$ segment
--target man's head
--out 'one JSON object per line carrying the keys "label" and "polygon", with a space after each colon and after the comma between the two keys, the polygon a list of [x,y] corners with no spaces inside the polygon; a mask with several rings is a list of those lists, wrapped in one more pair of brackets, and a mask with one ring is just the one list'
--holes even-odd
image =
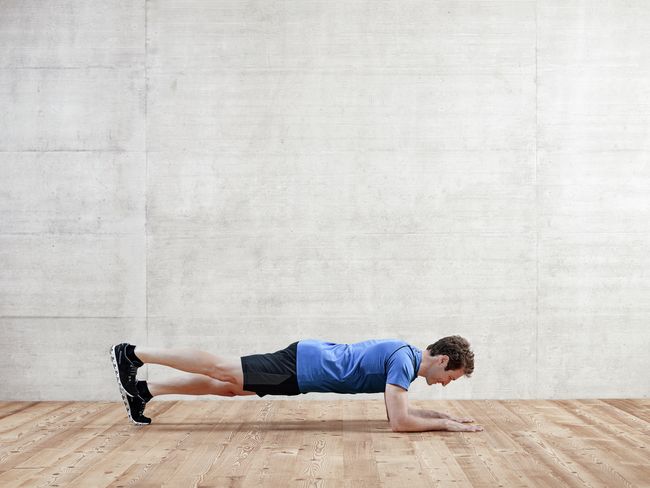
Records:
{"label": "man's head", "polygon": [[419,375],[425,377],[429,385],[439,383],[445,386],[451,381],[459,378],[464,375],[470,377],[474,369],[474,355],[467,340],[460,336],[455,335],[442,338],[433,344],[427,346],[428,356],[424,355]]}

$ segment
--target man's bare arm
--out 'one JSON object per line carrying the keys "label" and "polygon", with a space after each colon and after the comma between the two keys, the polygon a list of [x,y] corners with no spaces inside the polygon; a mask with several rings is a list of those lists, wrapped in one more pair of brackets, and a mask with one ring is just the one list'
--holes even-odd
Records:
{"label": "man's bare arm", "polygon": [[399,386],[387,384],[385,391],[385,399],[388,418],[393,431],[398,432],[417,432],[438,430],[459,431],[478,431],[483,430],[481,426],[475,425],[467,425],[450,419],[423,417],[412,414],[408,406],[408,392]]}
{"label": "man's bare arm", "polygon": [[409,414],[415,416],[423,418],[448,419],[456,422],[465,423],[474,422],[474,419],[465,417],[457,417],[449,415],[445,413],[431,410],[427,410],[415,409],[409,408]]}

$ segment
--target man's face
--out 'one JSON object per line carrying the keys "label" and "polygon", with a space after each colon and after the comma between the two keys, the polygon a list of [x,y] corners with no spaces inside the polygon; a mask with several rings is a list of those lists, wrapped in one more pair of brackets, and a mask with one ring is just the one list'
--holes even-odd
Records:
{"label": "man's face", "polygon": [[426,378],[428,385],[437,384],[445,386],[451,382],[463,376],[464,372],[462,369],[452,370],[445,370],[448,363],[448,356],[435,356],[434,361],[427,373]]}

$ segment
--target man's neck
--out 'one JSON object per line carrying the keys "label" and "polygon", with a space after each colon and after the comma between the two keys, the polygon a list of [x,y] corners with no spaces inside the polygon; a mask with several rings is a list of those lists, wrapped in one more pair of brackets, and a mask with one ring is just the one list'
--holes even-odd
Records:
{"label": "man's neck", "polygon": [[427,371],[431,363],[432,359],[432,357],[427,353],[423,352],[422,357],[421,363],[416,376],[420,377],[425,376],[425,371]]}

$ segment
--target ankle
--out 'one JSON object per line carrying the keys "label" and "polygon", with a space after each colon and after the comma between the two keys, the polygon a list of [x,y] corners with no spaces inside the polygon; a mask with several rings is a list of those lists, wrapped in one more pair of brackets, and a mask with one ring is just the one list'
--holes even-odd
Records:
{"label": "ankle", "polygon": [[145,363],[137,356],[135,352],[136,346],[134,345],[129,345],[126,347],[125,354],[126,356],[135,366],[140,367]]}
{"label": "ankle", "polygon": [[136,384],[136,388],[138,392],[138,394],[145,402],[145,403],[150,401],[153,397],[153,396],[149,389],[146,381],[137,381]]}

